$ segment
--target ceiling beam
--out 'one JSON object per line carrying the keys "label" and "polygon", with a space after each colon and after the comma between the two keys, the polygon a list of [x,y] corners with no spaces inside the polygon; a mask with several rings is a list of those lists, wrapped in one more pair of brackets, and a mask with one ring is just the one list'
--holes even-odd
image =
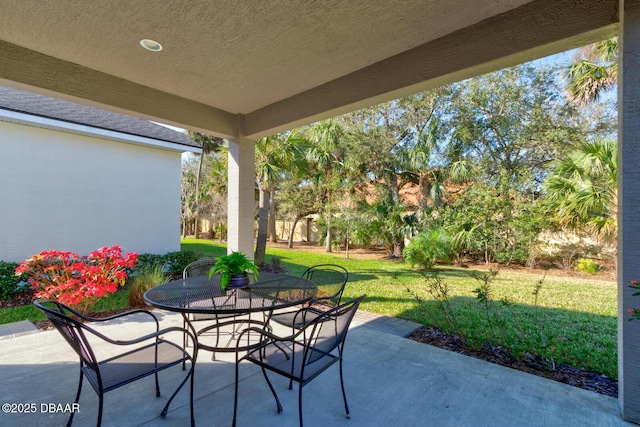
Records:
{"label": "ceiling beam", "polygon": [[447,35],[312,89],[257,110],[245,116],[243,134],[253,138],[258,138],[421,91],[426,90],[577,47],[617,35],[617,0],[535,0],[522,6]]}
{"label": "ceiling beam", "polygon": [[200,103],[135,83],[85,67],[49,56],[0,40],[0,84],[18,89],[36,92],[41,94],[151,120],[227,138],[237,137],[236,115],[228,112]]}

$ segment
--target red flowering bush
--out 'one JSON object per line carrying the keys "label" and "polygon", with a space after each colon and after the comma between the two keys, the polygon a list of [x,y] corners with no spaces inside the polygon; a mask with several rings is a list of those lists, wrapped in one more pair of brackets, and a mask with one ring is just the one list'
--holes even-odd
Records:
{"label": "red flowering bush", "polygon": [[120,246],[104,247],[92,252],[87,256],[80,256],[76,253],[54,250],[44,251],[20,263],[15,271],[16,275],[26,278],[27,282],[36,290],[35,296],[39,298],[48,298],[55,299],[64,304],[76,307],[82,313],[89,313],[98,298],[102,297],[106,294],[115,292],[119,286],[123,285],[127,277],[127,268],[133,268],[137,259],[137,253],[128,253],[123,258]]}

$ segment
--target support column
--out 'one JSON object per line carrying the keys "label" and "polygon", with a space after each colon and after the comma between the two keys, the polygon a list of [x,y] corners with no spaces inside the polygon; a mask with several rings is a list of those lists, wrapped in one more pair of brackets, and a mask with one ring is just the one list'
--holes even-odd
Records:
{"label": "support column", "polygon": [[229,140],[228,161],[228,223],[227,252],[240,251],[252,260],[254,256],[254,222],[255,200],[255,141],[245,137],[240,134],[233,140]]}
{"label": "support column", "polygon": [[618,162],[618,197],[619,203],[618,222],[618,339],[619,403],[622,416],[625,420],[640,423],[640,321],[629,322],[630,315],[627,311],[631,308],[640,308],[640,296],[632,296],[634,290],[629,288],[630,280],[640,280],[640,167],[640,89],[640,0],[619,0],[620,18],[618,89],[619,123],[618,138],[619,149]]}

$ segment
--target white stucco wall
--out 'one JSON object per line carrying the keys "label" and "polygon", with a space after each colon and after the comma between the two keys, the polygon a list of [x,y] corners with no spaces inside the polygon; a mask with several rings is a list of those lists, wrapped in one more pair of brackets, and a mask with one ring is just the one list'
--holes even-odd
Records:
{"label": "white stucco wall", "polygon": [[136,145],[104,139],[0,121],[0,260],[18,262],[43,250],[52,249],[67,250],[84,254],[103,246],[120,245],[124,251],[163,253],[179,250],[181,152]]}

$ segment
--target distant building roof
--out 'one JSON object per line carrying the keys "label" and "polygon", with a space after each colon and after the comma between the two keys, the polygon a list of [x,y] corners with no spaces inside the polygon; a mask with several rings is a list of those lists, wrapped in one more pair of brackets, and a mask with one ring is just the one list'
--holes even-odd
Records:
{"label": "distant building roof", "polygon": [[0,108],[26,114],[113,131],[129,134],[192,147],[200,146],[185,134],[154,123],[149,121],[109,111],[57,99],[41,95],[0,86]]}

